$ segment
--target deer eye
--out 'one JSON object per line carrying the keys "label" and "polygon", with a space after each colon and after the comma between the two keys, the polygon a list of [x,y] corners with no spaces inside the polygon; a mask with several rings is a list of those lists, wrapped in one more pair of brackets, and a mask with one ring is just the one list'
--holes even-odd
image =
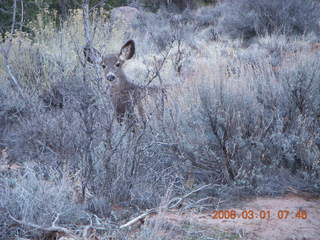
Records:
{"label": "deer eye", "polygon": [[120,67],[120,62],[116,62],[115,66],[118,67]]}
{"label": "deer eye", "polygon": [[103,63],[102,68],[106,68],[106,65],[104,64]]}

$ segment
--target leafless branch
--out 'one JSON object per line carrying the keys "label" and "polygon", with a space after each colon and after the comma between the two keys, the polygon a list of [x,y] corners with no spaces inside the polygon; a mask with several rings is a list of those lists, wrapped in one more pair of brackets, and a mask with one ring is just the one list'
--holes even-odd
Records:
{"label": "leafless branch", "polygon": [[[173,200],[170,200],[167,206],[168,209],[171,209],[179,207],[183,202],[184,200],[193,194],[202,190],[212,185],[210,184],[206,184],[208,185],[204,185],[188,193],[181,197],[177,197],[172,199]],[[169,205],[174,204],[171,206]]]}
{"label": "leafless branch", "polygon": [[[210,184],[206,184],[208,185],[204,185],[190,192],[179,198],[180,197],[176,197],[172,199],[171,199],[167,205],[166,209],[171,209],[176,208],[180,206],[184,200],[193,194],[202,190],[212,185]],[[120,229],[123,229],[131,226],[140,221],[141,222],[148,216],[152,214],[158,214],[159,212],[159,210],[154,208],[147,211],[137,217],[136,217],[128,222],[120,226]],[[169,206],[173,203],[176,203],[171,206]]]}
{"label": "leafless branch", "polygon": [[20,25],[20,29],[18,30],[22,31],[23,24],[24,18],[24,5],[23,0],[20,0],[21,6],[21,14]]}
{"label": "leafless branch", "polygon": [[11,36],[9,37],[11,37],[10,41],[12,41],[12,36],[14,32],[15,25],[16,19],[16,14],[17,4],[17,0],[14,0],[13,5],[13,11],[12,22],[11,29],[10,33],[11,31]]}
{"label": "leafless branch", "polygon": [[124,224],[120,226],[120,229],[123,229],[131,226],[139,221],[143,220],[145,218],[151,214],[155,214],[159,212],[155,209],[151,209],[146,212],[131,220],[125,224]]}
{"label": "leafless branch", "polygon": [[90,12],[94,10],[95,8],[103,6],[105,4],[106,0],[101,0],[95,4],[91,9],[90,7]]}
{"label": "leafless branch", "polygon": [[[19,220],[14,217],[9,213],[9,217],[15,222],[21,225],[35,229],[39,230],[40,232],[47,233],[59,233],[64,235],[62,236],[67,236],[73,239],[79,239],[74,232],[68,229],[63,227],[57,226],[54,224],[58,221],[59,215],[60,214],[58,214],[50,227],[46,227],[31,223],[20,220]],[[108,229],[105,224],[100,224],[95,226],[90,224],[89,226],[78,226],[78,229],[83,229],[83,234],[89,230],[87,229],[94,229],[102,231],[109,231],[109,227]]]}
{"label": "leafless branch", "polygon": [[24,221],[19,220],[14,217],[10,214],[9,215],[9,216],[12,220],[21,225],[22,225],[36,229],[37,229],[44,232],[58,232],[65,233],[65,234],[73,236],[74,234],[69,230],[63,227],[56,226],[46,227],[41,226],[36,224],[30,223],[28,223]]}
{"label": "leafless branch", "polygon": [[14,31],[15,29],[16,21],[17,1],[18,0],[14,0],[13,5],[13,9],[12,22],[9,40],[7,45],[5,44],[3,44],[0,50],[1,50],[2,56],[4,60],[4,63],[6,71],[14,85],[15,85],[20,95],[20,96],[24,98],[24,94],[21,85],[17,79],[14,75],[11,69],[10,62],[10,54],[13,43],[12,44]]}
{"label": "leafless branch", "polygon": [[83,6],[82,4],[83,12],[83,19],[84,31],[86,43],[90,48],[92,43],[90,27],[90,23],[89,12],[90,14],[89,7],[89,0],[83,0]]}

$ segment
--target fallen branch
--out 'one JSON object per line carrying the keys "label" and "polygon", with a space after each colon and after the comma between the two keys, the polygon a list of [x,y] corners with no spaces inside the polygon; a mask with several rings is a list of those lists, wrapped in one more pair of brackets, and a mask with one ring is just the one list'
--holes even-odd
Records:
{"label": "fallen branch", "polygon": [[159,212],[155,209],[151,209],[146,212],[131,220],[127,223],[120,226],[120,229],[126,228],[136,223],[136,222],[141,221],[146,217],[149,215],[154,213],[156,214]]}
{"label": "fallen branch", "polygon": [[[172,209],[180,206],[185,199],[193,194],[202,190],[207,187],[211,186],[211,184],[210,184],[199,187],[199,188],[192,191],[179,198],[180,197],[176,197],[172,199],[171,199],[167,205],[166,209]],[[125,224],[121,225],[119,229],[123,229],[129,227],[138,222],[143,222],[145,218],[151,214],[156,214],[160,211],[156,209],[151,209],[146,212],[131,220]],[[176,202],[174,205],[170,206],[171,204],[175,202],[176,200]]]}
{"label": "fallen branch", "polygon": [[[207,187],[211,186],[211,184],[206,184],[208,185],[204,185],[188,193],[181,197],[177,197],[172,199],[173,200],[170,200],[167,206],[168,209],[179,208],[182,204],[184,200],[193,194],[202,190]],[[169,205],[174,204],[171,206]],[[175,204],[172,203],[176,202],[175,203]]]}
{"label": "fallen branch", "polygon": [[17,219],[10,214],[9,215],[9,216],[12,220],[21,225],[22,225],[36,229],[37,229],[44,232],[57,232],[72,236],[74,236],[75,235],[71,231],[66,228],[57,226],[45,227],[35,224],[25,222]]}

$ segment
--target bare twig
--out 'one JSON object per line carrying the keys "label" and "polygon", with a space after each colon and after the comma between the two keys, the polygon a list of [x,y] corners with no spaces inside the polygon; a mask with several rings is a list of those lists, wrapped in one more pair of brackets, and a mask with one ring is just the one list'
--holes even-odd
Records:
{"label": "bare twig", "polygon": [[[181,198],[177,197],[174,198],[170,200],[166,207],[166,209],[172,209],[180,206],[185,199],[193,194],[202,190],[212,185],[210,184],[206,184],[208,185],[204,185],[186,194],[182,197]],[[144,219],[148,216],[152,214],[158,214],[159,212],[159,210],[154,208],[149,210],[135,218],[124,224],[120,226],[120,229],[123,229],[129,227],[138,222],[143,222]],[[171,206],[169,205],[173,203],[175,202],[175,204]]]}
{"label": "bare twig", "polygon": [[15,25],[16,21],[16,14],[17,4],[17,0],[14,0],[13,5],[13,14],[12,19],[11,32],[10,30],[11,34],[11,39],[10,39],[12,42],[12,35],[14,32]]}
{"label": "bare twig", "polygon": [[21,4],[21,14],[20,25],[20,29],[18,30],[22,31],[23,24],[24,18],[24,7],[23,0],[20,0]]}
{"label": "bare twig", "polygon": [[9,216],[12,220],[21,225],[22,225],[36,229],[37,229],[44,232],[60,232],[69,235],[73,236],[75,235],[71,231],[66,228],[57,226],[45,227],[36,224],[30,223],[28,223],[24,221],[19,220],[14,217],[10,214],[9,215]]}
{"label": "bare twig", "polygon": [[52,226],[56,226],[57,221],[59,220],[60,214],[58,213],[52,224]]}
{"label": "bare twig", "polygon": [[[57,232],[64,235],[65,236],[71,237],[73,239],[79,239],[74,232],[66,228],[58,226],[55,225],[59,217],[59,215],[58,213],[54,221],[50,227],[46,227],[31,223],[20,220],[19,220],[14,217],[9,213],[9,217],[15,222],[21,225],[35,229],[39,230],[41,232],[48,233],[52,233]],[[110,229],[108,228],[109,224],[108,225],[104,224],[94,225],[90,224],[89,226],[78,226],[78,229],[82,229],[85,231],[87,231],[89,229],[94,229],[102,231],[109,231]]]}
{"label": "bare twig", "polygon": [[90,27],[89,8],[89,0],[83,0],[83,7],[82,5],[83,11],[83,19],[84,31],[86,43],[90,48],[91,46],[91,41],[92,43]]}
{"label": "bare twig", "polygon": [[[174,198],[171,200],[169,202],[167,206],[168,209],[171,209],[179,207],[183,202],[184,200],[193,194],[202,190],[212,185],[210,184],[206,184],[208,185],[204,185],[200,187],[199,188],[192,191],[179,198],[179,197]],[[174,204],[171,206],[169,205]]]}
{"label": "bare twig", "polygon": [[[20,96],[24,98],[24,94],[22,90],[22,88],[16,77],[14,75],[11,69],[10,64],[10,54],[12,46],[13,36],[15,28],[16,22],[17,1],[18,0],[14,0],[13,5],[12,23],[11,28],[10,35],[7,47],[5,49],[5,45],[4,43],[2,48],[0,49],[2,53],[4,61],[5,69],[11,80],[18,90]],[[20,20],[23,21],[23,18]]]}
{"label": "bare twig", "polygon": [[92,12],[95,8],[103,6],[105,4],[106,0],[101,0],[95,4],[91,9],[90,7],[90,12]]}

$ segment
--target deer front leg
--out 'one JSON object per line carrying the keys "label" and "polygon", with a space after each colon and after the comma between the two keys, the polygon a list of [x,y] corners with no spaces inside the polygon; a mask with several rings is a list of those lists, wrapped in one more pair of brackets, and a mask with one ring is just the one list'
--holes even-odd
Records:
{"label": "deer front leg", "polygon": [[122,126],[123,120],[124,122],[125,114],[125,106],[121,105],[116,105],[115,109],[116,113],[116,117],[119,124]]}

